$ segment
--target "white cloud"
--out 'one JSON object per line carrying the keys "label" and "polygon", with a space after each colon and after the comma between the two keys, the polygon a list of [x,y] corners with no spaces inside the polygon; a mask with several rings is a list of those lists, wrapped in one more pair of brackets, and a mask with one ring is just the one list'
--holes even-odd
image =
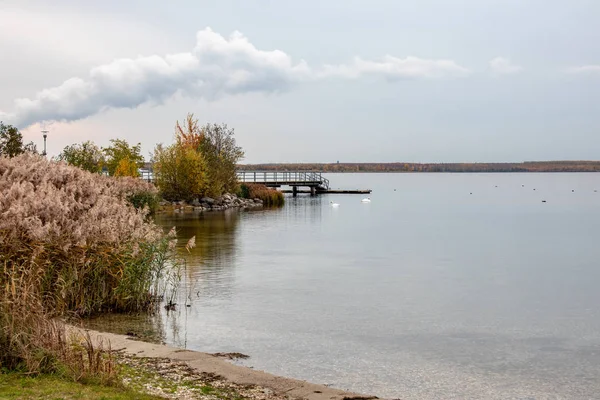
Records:
{"label": "white cloud", "polygon": [[221,96],[255,92],[262,93],[275,93],[285,91],[296,83],[309,80],[326,78],[331,76],[352,79],[369,74],[383,77],[389,80],[427,78],[461,77],[468,75],[470,71],[451,60],[433,60],[409,57],[403,59],[387,55],[380,61],[369,61],[357,57],[351,63],[333,66],[327,65],[318,70],[312,70],[303,60],[294,63],[289,55],[279,50],[259,50],[243,35],[236,31],[227,38],[207,28],[197,33],[196,44],[193,51],[163,56],[157,55],[133,58],[123,58],[91,69],[87,77],[83,78],[76,77],[68,79],[58,86],[41,90],[32,98],[20,98],[15,101],[13,114],[0,114],[6,121],[23,128],[38,122],[49,121],[74,121],[88,117],[109,109],[134,108],[144,104],[160,104],[177,94],[194,98],[212,100]]}
{"label": "white cloud", "polygon": [[583,66],[573,67],[568,69],[567,71],[568,73],[579,74],[597,73],[600,74],[600,65],[585,65]]}
{"label": "white cloud", "polygon": [[513,64],[509,59],[501,57],[496,57],[489,62],[490,68],[494,75],[505,75],[514,74],[522,71],[522,67],[517,65]]}
{"label": "white cloud", "polygon": [[111,108],[133,108],[146,103],[160,104],[178,92],[190,96],[211,99],[227,94],[251,92],[276,92],[286,90],[291,84],[310,76],[310,70],[304,61],[294,64],[288,55],[279,50],[265,51],[256,48],[240,32],[234,32],[228,39],[208,28],[198,32],[196,46],[191,52],[169,55],[119,59],[92,69],[87,78],[70,78],[59,86],[40,91],[32,98],[15,99],[14,113],[3,115],[19,126],[25,127],[40,121],[71,121],[81,119]]}
{"label": "white cloud", "polygon": [[379,75],[391,80],[425,78],[462,77],[468,75],[470,71],[451,60],[438,60],[422,59],[417,57],[409,56],[403,59],[395,57],[387,54],[381,61],[374,61],[364,60],[357,56],[351,64],[333,65],[326,65],[319,74],[321,76],[335,76],[353,79],[369,74],[374,75]]}

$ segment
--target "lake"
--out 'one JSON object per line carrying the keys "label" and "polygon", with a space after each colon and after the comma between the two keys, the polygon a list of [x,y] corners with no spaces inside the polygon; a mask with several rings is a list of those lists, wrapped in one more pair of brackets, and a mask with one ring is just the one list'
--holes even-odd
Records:
{"label": "lake", "polygon": [[[239,363],[269,372],[373,395],[406,399],[600,399],[600,191],[600,174],[446,174],[328,174],[333,188],[372,188],[371,203],[361,203],[361,195],[290,196],[282,209],[241,212],[209,213],[194,217],[158,215],[157,222],[165,227],[178,226],[181,247],[194,234],[198,245],[187,257],[186,289],[181,292],[191,298],[191,306],[163,316],[166,342],[205,352],[242,352],[251,357]],[[330,207],[330,200],[340,204],[337,208]]]}

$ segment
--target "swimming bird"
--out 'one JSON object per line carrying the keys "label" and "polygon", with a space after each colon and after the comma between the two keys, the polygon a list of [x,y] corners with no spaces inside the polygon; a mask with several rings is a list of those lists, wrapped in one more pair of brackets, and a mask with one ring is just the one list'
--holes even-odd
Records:
{"label": "swimming bird", "polygon": [[330,201],[331,206],[334,207],[339,207],[339,204],[337,203],[332,202],[334,201]]}
{"label": "swimming bird", "polygon": [[370,197],[366,197],[368,198],[363,198],[361,201],[361,202],[366,203],[367,203],[371,202]]}

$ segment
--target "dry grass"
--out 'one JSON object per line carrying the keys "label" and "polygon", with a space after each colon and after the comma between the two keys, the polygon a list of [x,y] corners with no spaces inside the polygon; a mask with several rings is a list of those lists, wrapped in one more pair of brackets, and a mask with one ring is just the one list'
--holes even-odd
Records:
{"label": "dry grass", "polygon": [[257,198],[263,201],[263,205],[267,207],[281,207],[284,203],[284,195],[279,191],[275,189],[269,188],[265,185],[250,183],[243,183],[240,190],[241,197],[254,199]]}

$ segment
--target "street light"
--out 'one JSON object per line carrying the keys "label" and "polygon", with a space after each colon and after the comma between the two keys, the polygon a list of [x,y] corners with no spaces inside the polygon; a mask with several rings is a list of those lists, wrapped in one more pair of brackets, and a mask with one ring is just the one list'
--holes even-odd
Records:
{"label": "street light", "polygon": [[42,155],[45,156],[47,155],[46,148],[46,143],[47,135],[49,131],[47,130],[42,130],[44,141],[44,149]]}

